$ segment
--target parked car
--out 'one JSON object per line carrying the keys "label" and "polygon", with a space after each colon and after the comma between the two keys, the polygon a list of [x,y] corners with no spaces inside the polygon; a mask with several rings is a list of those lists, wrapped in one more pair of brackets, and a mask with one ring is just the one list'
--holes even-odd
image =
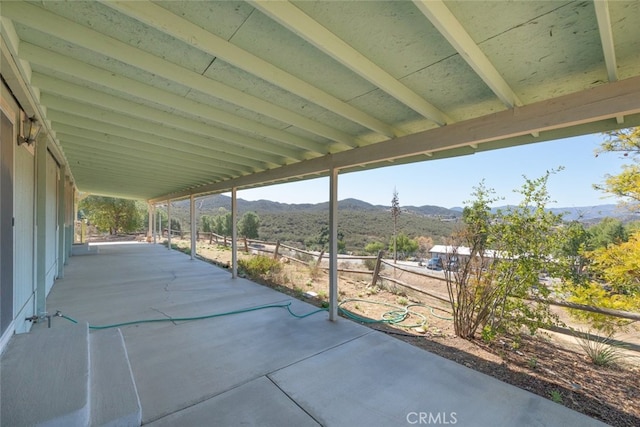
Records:
{"label": "parked car", "polygon": [[456,256],[452,257],[448,260],[447,261],[446,269],[449,271],[458,271],[459,267],[458,260]]}
{"label": "parked car", "polygon": [[428,269],[435,270],[439,270],[443,269],[443,264],[442,259],[438,258],[439,257],[435,257],[430,259],[427,263],[426,268]]}

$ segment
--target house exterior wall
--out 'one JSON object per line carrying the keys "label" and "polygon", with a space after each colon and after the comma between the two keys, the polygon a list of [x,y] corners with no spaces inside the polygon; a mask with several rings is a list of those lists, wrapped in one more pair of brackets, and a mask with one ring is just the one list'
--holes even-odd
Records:
{"label": "house exterior wall", "polygon": [[[20,125],[26,112],[22,110],[29,100],[16,95],[16,87],[20,86],[14,75],[8,76],[2,75],[0,86],[0,108],[2,127],[0,134],[0,268],[0,354],[14,333],[28,332],[32,324],[27,318],[46,315],[46,297],[58,277],[71,252],[71,244],[73,237],[75,187],[70,177],[65,173],[66,167],[61,156],[54,156],[51,151],[49,137],[46,132],[42,132],[34,145],[18,144],[18,136],[21,132]],[[33,105],[29,108],[33,114]]]}
{"label": "house exterior wall", "polygon": [[46,262],[45,266],[46,272],[45,276],[46,284],[46,293],[48,294],[54,282],[58,275],[58,250],[59,246],[58,241],[59,237],[58,220],[58,182],[60,175],[58,164],[51,154],[47,152],[46,171],[46,205],[45,203],[46,217],[45,223],[46,231]]}
{"label": "house exterior wall", "polygon": [[16,148],[15,157],[16,164],[15,197],[15,243],[15,286],[14,305],[16,333],[28,332],[32,323],[24,319],[33,315],[35,308],[35,181],[35,157],[33,148],[23,145]]}

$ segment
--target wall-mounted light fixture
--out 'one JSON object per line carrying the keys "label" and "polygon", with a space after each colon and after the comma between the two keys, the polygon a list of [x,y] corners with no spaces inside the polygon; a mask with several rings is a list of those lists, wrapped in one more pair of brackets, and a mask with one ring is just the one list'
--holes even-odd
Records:
{"label": "wall-mounted light fixture", "polygon": [[34,144],[39,133],[41,129],[40,124],[35,116],[29,117],[25,115],[25,117],[22,123],[22,130],[19,134],[17,144],[19,146],[23,144],[32,145]]}

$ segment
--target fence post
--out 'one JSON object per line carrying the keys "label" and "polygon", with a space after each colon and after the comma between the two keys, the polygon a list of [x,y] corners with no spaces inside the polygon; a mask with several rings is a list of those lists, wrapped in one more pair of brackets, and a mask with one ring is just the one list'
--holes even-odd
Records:
{"label": "fence post", "polygon": [[319,268],[320,264],[321,264],[322,258],[325,252],[325,250],[323,249],[320,254],[317,261],[316,266],[316,268]]}
{"label": "fence post", "polygon": [[276,245],[275,247],[273,259],[278,259],[278,254],[280,245],[280,241],[278,240],[276,241]]}
{"label": "fence post", "polygon": [[381,249],[378,254],[376,261],[376,264],[374,269],[372,281],[371,285],[373,288],[376,284],[379,278],[382,256],[383,256],[383,252]]}
{"label": "fence post", "polygon": [[245,253],[248,253],[249,252],[247,239],[248,238],[244,237],[244,241]]}

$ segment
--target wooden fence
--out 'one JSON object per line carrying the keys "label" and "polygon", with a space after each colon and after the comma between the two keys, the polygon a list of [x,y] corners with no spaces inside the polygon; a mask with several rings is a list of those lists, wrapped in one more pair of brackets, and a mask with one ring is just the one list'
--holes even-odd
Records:
{"label": "wooden fence", "polygon": [[[422,277],[445,281],[444,278],[425,273],[383,260],[384,251],[380,251],[377,256],[362,256],[338,255],[338,261],[356,261],[362,264],[367,260],[375,260],[374,270],[364,269],[338,268],[338,272],[371,275],[371,285],[375,286],[381,279],[449,304],[449,299],[391,276],[382,274],[383,266],[387,266],[393,269]],[[241,238],[245,253],[250,251],[268,254],[275,259],[285,258],[291,261],[308,265],[312,263],[319,268],[329,269],[321,263],[327,254],[323,251],[318,253],[305,250],[277,242],[271,242],[254,239]],[[621,318],[636,321],[640,321],[640,313],[634,313],[604,308],[583,305],[562,301],[546,301],[551,305]],[[231,246],[231,238],[207,232],[199,232],[196,239],[227,246]],[[184,231],[172,230],[172,236],[179,236],[186,239],[191,233]],[[164,228],[163,235],[168,231]],[[540,300],[530,299],[535,302]]]}

